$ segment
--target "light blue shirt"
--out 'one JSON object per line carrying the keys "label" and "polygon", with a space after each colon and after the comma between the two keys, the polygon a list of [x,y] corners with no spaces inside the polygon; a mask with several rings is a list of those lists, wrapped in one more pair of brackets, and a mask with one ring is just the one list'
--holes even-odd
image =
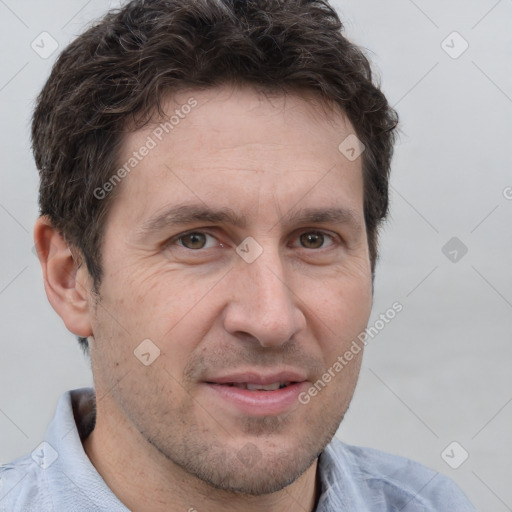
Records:
{"label": "light blue shirt", "polygon": [[[0,468],[0,512],[127,512],[128,508],[114,495],[87,457],[81,442],[94,428],[94,392],[90,387],[67,392],[60,398],[55,415],[47,431],[44,441],[31,453]],[[351,446],[334,438],[320,456],[318,467],[321,485],[321,493],[316,512],[431,512],[435,511],[452,512],[475,512],[474,508],[452,480],[415,462],[372,449]]]}

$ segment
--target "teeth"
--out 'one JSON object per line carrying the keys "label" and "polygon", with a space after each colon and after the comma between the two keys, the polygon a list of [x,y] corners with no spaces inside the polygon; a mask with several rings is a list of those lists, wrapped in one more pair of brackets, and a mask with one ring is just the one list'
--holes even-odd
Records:
{"label": "teeth", "polygon": [[272,391],[277,390],[286,386],[290,384],[290,382],[285,382],[283,383],[279,382],[266,385],[262,385],[246,383],[233,383],[232,385],[239,388],[243,389],[252,390],[259,390]]}
{"label": "teeth", "polygon": [[247,384],[247,389],[250,390],[262,390],[271,391],[276,390],[280,388],[280,384],[279,382],[267,385],[257,385]]}

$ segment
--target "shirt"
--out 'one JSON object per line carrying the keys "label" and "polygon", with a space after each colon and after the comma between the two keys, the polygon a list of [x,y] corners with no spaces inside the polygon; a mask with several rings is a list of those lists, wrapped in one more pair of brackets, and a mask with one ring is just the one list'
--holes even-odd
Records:
{"label": "shirt", "polygon": [[[0,467],[0,512],[125,512],[129,510],[108,487],[89,459],[81,444],[94,428],[95,419],[94,404],[95,396],[93,388],[83,388],[66,392],[59,400],[54,418],[48,428],[43,442],[31,453]],[[468,512],[475,510],[460,489],[450,479],[411,460],[381,452],[374,449],[351,446],[334,437],[319,457],[318,468],[321,490],[316,512],[431,512],[435,511]]]}

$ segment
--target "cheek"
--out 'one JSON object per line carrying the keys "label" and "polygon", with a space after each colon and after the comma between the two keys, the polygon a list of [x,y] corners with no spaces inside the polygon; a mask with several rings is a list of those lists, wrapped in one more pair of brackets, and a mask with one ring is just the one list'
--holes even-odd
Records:
{"label": "cheek", "polygon": [[153,267],[149,268],[141,261],[134,265],[116,274],[111,281],[106,283],[105,292],[102,296],[104,304],[108,305],[134,329],[139,332],[146,328],[161,336],[165,331],[171,328],[200,302],[210,284],[170,268],[164,264],[157,268]]}
{"label": "cheek", "polygon": [[310,308],[312,311],[311,322],[319,331],[316,336],[326,356],[326,362],[336,359],[337,355],[342,355],[350,344],[365,330],[371,313],[372,303],[371,278],[354,280],[350,279],[341,279],[336,283],[326,284],[309,299]]}
{"label": "cheek", "polygon": [[216,282],[209,279],[204,279],[171,271],[153,271],[149,277],[140,272],[127,277],[111,296],[122,297],[105,304],[106,308],[112,311],[116,318],[114,322],[108,315],[103,315],[102,320],[117,327],[117,338],[122,340],[123,350],[129,349],[130,353],[145,339],[149,339],[160,349],[160,362],[177,378],[192,352],[211,328],[219,312],[218,301],[214,290]]}

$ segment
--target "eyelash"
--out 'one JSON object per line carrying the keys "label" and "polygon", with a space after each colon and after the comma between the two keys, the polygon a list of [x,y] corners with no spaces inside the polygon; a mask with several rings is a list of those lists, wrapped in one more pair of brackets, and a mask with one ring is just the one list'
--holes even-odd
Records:
{"label": "eyelash", "polygon": [[[303,247],[301,248],[310,251],[318,251],[341,243],[341,239],[338,235],[332,234],[322,230],[314,229],[302,230],[294,239],[299,240],[301,235],[308,234],[319,234],[330,240],[332,242],[326,247],[323,246],[317,249],[310,249]],[[169,247],[180,241],[185,237],[194,234],[200,234],[209,236],[217,240],[216,236],[206,231],[198,229],[200,230],[193,230],[178,234],[170,239],[165,243],[165,247]],[[199,252],[204,250],[211,249],[211,247],[196,249],[191,249],[181,244],[178,246],[191,252]],[[225,247],[225,244],[219,243],[221,247]]]}

